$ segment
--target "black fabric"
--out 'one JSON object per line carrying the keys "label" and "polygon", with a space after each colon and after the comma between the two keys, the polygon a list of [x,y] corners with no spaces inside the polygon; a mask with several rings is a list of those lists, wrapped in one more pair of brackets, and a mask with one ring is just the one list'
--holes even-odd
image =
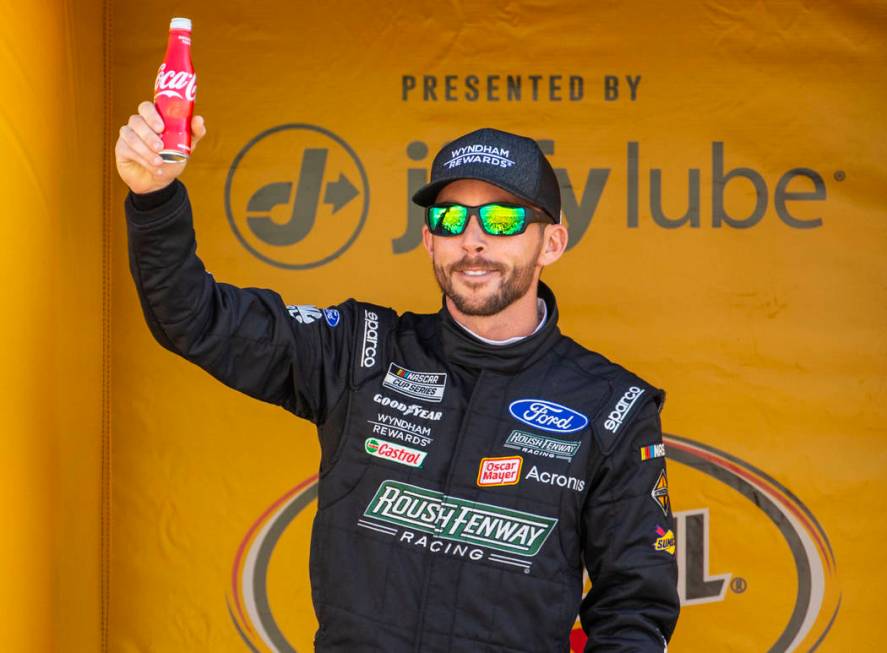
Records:
{"label": "black fabric", "polygon": [[139,194],[130,192],[132,200],[133,206],[141,212],[150,211],[166,204],[179,192],[183,190],[183,185],[176,179],[165,187],[149,193]]}
{"label": "black fabric", "polygon": [[559,183],[552,167],[537,143],[530,138],[491,128],[482,128],[461,136],[443,147],[433,159],[430,182],[417,191],[412,198],[415,203],[426,207],[435,202],[438,194],[445,185],[460,179],[475,179],[494,184],[544,210],[556,224],[560,222],[561,198]]}
{"label": "black fabric", "polygon": [[[658,412],[663,391],[559,333],[556,301],[547,286],[539,289],[550,313],[541,331],[513,345],[497,347],[481,342],[456,325],[445,309],[435,314],[394,313],[391,309],[351,300],[327,309],[285,303],[277,293],[266,289],[240,288],[215,281],[197,256],[188,195],[180,184],[166,204],[140,212],[132,195],[126,202],[131,270],[149,329],[163,347],[199,365],[227,385],[316,423],[321,446],[320,476],[310,558],[313,603],[320,626],[314,643],[318,652],[382,651],[400,653],[569,651],[569,634],[577,614],[589,636],[588,651],[661,652],[673,631],[678,612],[671,506],[651,494],[666,480],[665,458],[641,459],[640,448],[662,443]],[[593,580],[593,590],[582,599],[583,564]],[[597,434],[607,419],[620,424],[617,429]],[[626,408],[625,388],[631,388],[635,400]]]}
{"label": "black fabric", "polygon": [[506,345],[494,345],[481,341],[467,332],[453,319],[444,302],[440,312],[441,330],[446,355],[451,362],[472,370],[484,369],[504,373],[515,373],[530,367],[545,357],[560,338],[560,332],[557,327],[558,311],[554,295],[546,285],[540,282],[537,292],[547,305],[547,317],[546,322],[539,331],[517,342]]}

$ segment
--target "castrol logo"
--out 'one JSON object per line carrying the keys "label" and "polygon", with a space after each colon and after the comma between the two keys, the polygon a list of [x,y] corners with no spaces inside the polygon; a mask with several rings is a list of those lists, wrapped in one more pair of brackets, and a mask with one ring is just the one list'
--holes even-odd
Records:
{"label": "castrol logo", "polygon": [[422,467],[425,458],[428,452],[426,452],[376,438],[370,437],[365,440],[365,452],[372,456],[385,459],[412,467]]}
{"label": "castrol logo", "polygon": [[196,98],[197,87],[196,82],[197,73],[182,71],[166,70],[166,62],[160,65],[155,83],[155,98],[163,96],[184,99],[192,103]]}

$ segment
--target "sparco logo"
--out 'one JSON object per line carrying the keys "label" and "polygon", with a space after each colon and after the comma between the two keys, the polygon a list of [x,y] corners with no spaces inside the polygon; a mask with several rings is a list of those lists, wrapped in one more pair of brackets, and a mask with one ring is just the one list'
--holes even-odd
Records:
{"label": "sparco logo", "polygon": [[583,429],[588,423],[587,417],[571,409],[556,403],[539,399],[523,399],[512,402],[509,407],[509,411],[514,418],[528,425],[551,432],[562,433],[571,433]]}
{"label": "sparco logo", "polygon": [[373,398],[375,402],[399,411],[405,416],[413,416],[434,421],[440,420],[442,416],[442,411],[430,411],[419,405],[415,404],[407,404],[394,399],[389,398],[377,393]]}
{"label": "sparco logo", "polygon": [[323,127],[307,124],[284,124],[263,131],[250,140],[233,159],[225,185],[225,207],[230,226],[239,242],[253,255],[268,264],[294,270],[307,269],[323,265],[338,257],[354,243],[363,227],[369,210],[369,188],[367,176],[357,155],[344,139]]}
{"label": "sparco logo", "polygon": [[196,82],[197,73],[190,73],[183,71],[166,70],[166,62],[160,65],[155,82],[155,93],[154,98],[162,96],[172,97],[194,101],[196,98],[197,87]]}
{"label": "sparco logo", "polygon": [[631,386],[618,401],[613,409],[609,414],[604,424],[604,428],[612,433],[616,433],[639,396],[644,393],[644,390],[636,386]]}
{"label": "sparco logo", "polygon": [[433,534],[438,538],[473,544],[500,551],[531,557],[537,554],[557,523],[557,519],[505,508],[499,506],[460,499],[420,487],[389,480],[381,482],[377,491],[364,512],[365,517]]}
{"label": "sparco logo", "polygon": [[372,311],[364,310],[364,327],[361,360],[361,368],[368,368],[373,367],[376,363],[378,339],[378,317],[376,313]]}
{"label": "sparco logo", "polygon": [[516,162],[509,158],[510,154],[509,150],[488,145],[476,144],[474,145],[464,146],[452,151],[450,159],[443,164],[447,167],[451,169],[458,166],[471,163],[483,163],[505,168],[513,166]]}

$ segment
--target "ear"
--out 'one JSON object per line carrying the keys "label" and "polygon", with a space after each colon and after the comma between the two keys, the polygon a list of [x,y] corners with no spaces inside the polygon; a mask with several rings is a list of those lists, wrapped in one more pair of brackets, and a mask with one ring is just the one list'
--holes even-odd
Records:
{"label": "ear", "polygon": [[561,224],[555,224],[551,225],[545,225],[543,233],[543,241],[538,260],[539,265],[544,267],[553,263],[561,257],[566,249],[569,238],[568,231],[565,225]]}
{"label": "ear", "polygon": [[423,244],[425,248],[429,255],[433,258],[433,237],[427,225],[423,224],[422,229],[422,238]]}

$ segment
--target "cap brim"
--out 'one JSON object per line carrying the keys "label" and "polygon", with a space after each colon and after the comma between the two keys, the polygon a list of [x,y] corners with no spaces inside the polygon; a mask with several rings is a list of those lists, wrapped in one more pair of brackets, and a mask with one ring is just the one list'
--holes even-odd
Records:
{"label": "cap brim", "polygon": [[[469,175],[454,177],[435,181],[427,184],[418,190],[412,197],[412,201],[420,206],[427,207],[435,202],[440,191],[449,184],[458,180],[469,179],[481,181],[496,186],[517,197],[535,206],[532,199],[515,189],[503,184],[494,182],[484,177]],[[550,215],[543,208],[537,207],[557,223],[558,219]]]}

